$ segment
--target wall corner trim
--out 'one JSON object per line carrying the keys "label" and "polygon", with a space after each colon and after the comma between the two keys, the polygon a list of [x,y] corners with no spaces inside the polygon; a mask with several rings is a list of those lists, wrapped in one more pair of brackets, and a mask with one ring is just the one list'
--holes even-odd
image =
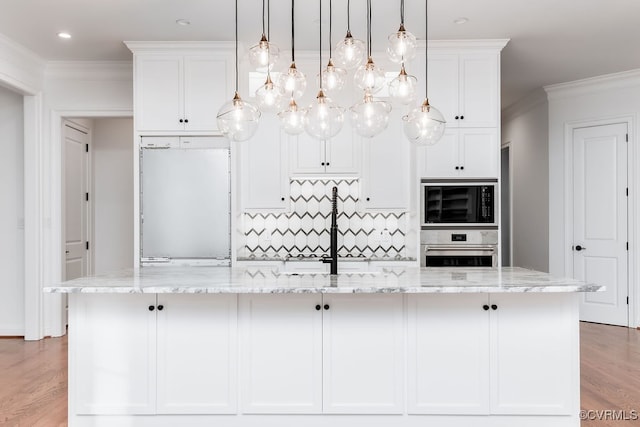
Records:
{"label": "wall corner trim", "polygon": [[543,86],[548,96],[549,100],[573,97],[589,93],[618,88],[636,85],[640,85],[640,68],[626,71],[587,78],[574,81]]}

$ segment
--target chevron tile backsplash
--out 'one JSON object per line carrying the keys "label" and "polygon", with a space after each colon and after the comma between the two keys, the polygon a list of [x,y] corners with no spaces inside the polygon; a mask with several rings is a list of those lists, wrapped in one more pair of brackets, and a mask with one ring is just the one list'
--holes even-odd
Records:
{"label": "chevron tile backsplash", "polygon": [[261,258],[293,256],[320,256],[328,254],[330,245],[329,229],[331,222],[331,191],[334,186],[338,186],[338,212],[339,244],[338,255],[344,257],[377,257],[394,258],[406,256],[406,244],[407,220],[405,213],[364,213],[356,211],[360,195],[358,179],[292,179],[290,191],[291,213],[243,213],[243,223],[244,245],[240,247],[238,256]]}

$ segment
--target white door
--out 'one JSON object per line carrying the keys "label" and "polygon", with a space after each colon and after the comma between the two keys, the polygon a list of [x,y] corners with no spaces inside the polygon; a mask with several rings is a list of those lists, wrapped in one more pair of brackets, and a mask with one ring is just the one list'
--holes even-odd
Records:
{"label": "white door", "polygon": [[402,295],[377,294],[361,295],[324,295],[323,316],[323,412],[328,413],[357,414],[401,414],[404,410],[404,363],[405,357],[404,342],[403,303]]}
{"label": "white door", "polygon": [[242,395],[242,412],[248,414],[317,414],[322,412],[322,327],[321,294],[267,294],[265,295],[243,295],[239,297],[241,365],[240,372]]}
{"label": "white door", "polygon": [[233,295],[209,295],[193,294],[173,295],[159,294],[157,301],[157,414],[236,414],[237,377],[236,372],[237,348],[236,342],[237,330],[237,297]]}
{"label": "white door", "polygon": [[573,137],[573,265],[574,277],[590,283],[606,286],[606,291],[602,292],[582,294],[580,313],[581,320],[624,326],[628,326],[628,304],[627,197],[627,124],[622,123],[575,129]]}
{"label": "white door", "polygon": [[69,280],[87,275],[89,271],[89,253],[87,244],[88,238],[88,217],[89,213],[88,204],[88,153],[89,135],[86,130],[80,130],[79,126],[69,122],[63,122],[64,166],[64,181],[63,185],[64,199],[65,258],[64,265],[65,280]]}

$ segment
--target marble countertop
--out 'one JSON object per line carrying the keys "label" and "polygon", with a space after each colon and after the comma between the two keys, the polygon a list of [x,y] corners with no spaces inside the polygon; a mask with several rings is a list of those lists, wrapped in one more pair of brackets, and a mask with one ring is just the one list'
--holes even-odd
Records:
{"label": "marble countertop", "polygon": [[549,274],[520,268],[433,268],[403,267],[384,269],[380,272],[362,273],[342,273],[334,277],[326,273],[287,273],[265,267],[253,268],[206,267],[202,266],[182,267],[158,266],[124,270],[114,273],[80,278],[46,287],[43,292],[52,293],[233,293],[237,294],[254,293],[464,293],[543,292],[593,292],[605,290],[603,286],[588,284],[573,279],[553,277]]}
{"label": "marble countertop", "polygon": [[[282,262],[291,261],[303,261],[318,262],[323,257],[315,255],[299,254],[301,255],[292,255],[280,256],[276,255],[262,256],[254,256],[238,257],[237,261],[243,262],[250,261],[278,261]],[[338,259],[342,262],[360,262],[377,261],[414,262],[417,258],[407,257],[377,257],[373,256],[369,257],[361,256],[348,256],[342,257],[341,255]]]}

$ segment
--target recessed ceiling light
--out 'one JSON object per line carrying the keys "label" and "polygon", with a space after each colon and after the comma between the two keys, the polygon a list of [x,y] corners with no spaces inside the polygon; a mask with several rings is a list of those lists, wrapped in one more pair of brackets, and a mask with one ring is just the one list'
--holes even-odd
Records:
{"label": "recessed ceiling light", "polygon": [[70,39],[71,37],[71,35],[69,33],[65,32],[60,32],[56,35],[60,38],[65,39]]}
{"label": "recessed ceiling light", "polygon": [[187,26],[191,24],[191,22],[189,20],[185,19],[179,19],[175,21],[176,23],[177,24],[183,26]]}
{"label": "recessed ceiling light", "polygon": [[454,23],[459,25],[467,23],[469,20],[469,19],[465,17],[461,17],[459,18],[458,18],[453,21]]}

